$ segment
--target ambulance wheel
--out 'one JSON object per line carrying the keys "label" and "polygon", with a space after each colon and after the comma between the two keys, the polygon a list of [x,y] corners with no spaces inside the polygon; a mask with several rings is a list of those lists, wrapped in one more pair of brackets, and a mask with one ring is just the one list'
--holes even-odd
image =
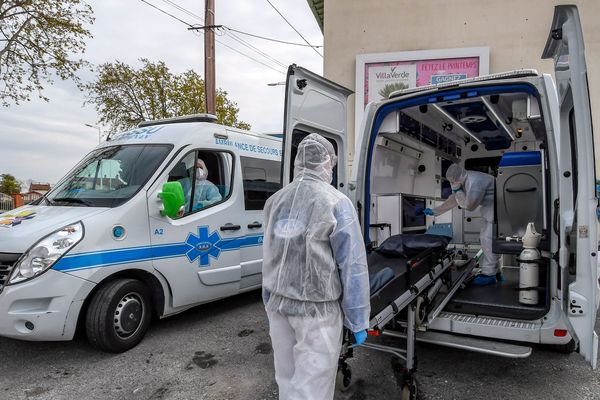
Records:
{"label": "ambulance wheel", "polygon": [[151,298],[147,287],[140,281],[133,279],[118,279],[106,283],[95,293],[87,309],[86,322],[86,331],[89,342],[95,347],[104,351],[118,353],[126,351],[136,346],[144,337],[149,327],[151,319]]}
{"label": "ambulance wheel", "polygon": [[417,398],[417,386],[416,381],[412,380],[412,382],[404,384],[402,387],[401,395],[401,399],[404,400],[416,400]]}
{"label": "ambulance wheel", "polygon": [[351,385],[352,375],[351,369],[349,365],[344,363],[343,366],[339,367],[337,372],[336,379],[336,388],[342,392],[347,391]]}

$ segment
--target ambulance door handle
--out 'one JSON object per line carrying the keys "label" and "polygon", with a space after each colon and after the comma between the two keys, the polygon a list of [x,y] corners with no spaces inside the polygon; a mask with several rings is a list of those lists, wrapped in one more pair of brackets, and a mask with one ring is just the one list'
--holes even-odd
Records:
{"label": "ambulance door handle", "polygon": [[254,222],[249,224],[248,223],[248,228],[250,229],[254,229],[261,228],[262,226],[262,224],[258,222]]}
{"label": "ambulance door handle", "polygon": [[537,188],[533,187],[529,188],[521,189],[507,189],[505,190],[509,193],[519,193],[532,192],[537,191]]}
{"label": "ambulance door handle", "polygon": [[234,225],[230,223],[220,227],[220,230],[223,231],[235,231],[241,229],[241,226],[239,225]]}

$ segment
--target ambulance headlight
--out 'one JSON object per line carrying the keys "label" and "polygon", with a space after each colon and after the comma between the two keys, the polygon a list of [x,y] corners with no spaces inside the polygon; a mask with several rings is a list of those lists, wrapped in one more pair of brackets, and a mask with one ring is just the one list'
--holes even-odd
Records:
{"label": "ambulance headlight", "polygon": [[22,255],[15,266],[8,282],[9,285],[19,283],[33,278],[43,273],[52,267],[56,262],[82,239],[84,230],[81,222],[66,226],[50,234],[38,242]]}

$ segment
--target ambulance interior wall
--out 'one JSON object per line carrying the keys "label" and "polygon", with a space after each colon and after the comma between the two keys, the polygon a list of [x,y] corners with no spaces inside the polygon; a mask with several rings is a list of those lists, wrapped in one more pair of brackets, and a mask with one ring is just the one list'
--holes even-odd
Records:
{"label": "ambulance interior wall", "polygon": [[[372,223],[392,223],[392,235],[402,228],[402,220],[399,207],[393,208],[387,208],[385,213],[378,212],[376,196],[393,196],[412,195],[426,198],[426,207],[433,208],[442,203],[441,197],[441,158],[436,153],[434,149],[418,141],[398,130],[393,124],[384,123],[378,134],[379,144],[375,146],[371,167],[371,193],[372,197],[371,206]],[[452,214],[459,211],[452,211],[442,216],[426,218],[427,227],[434,223],[452,223]],[[382,233],[373,231],[380,240]],[[387,117],[393,120],[395,112]]]}
{"label": "ambulance interior wall", "polygon": [[[401,131],[394,123],[395,112],[386,118],[379,132],[372,161],[371,178],[371,193],[372,197],[371,206],[372,223],[391,223],[393,233],[402,229],[400,209],[395,214],[387,208],[384,215],[376,209],[377,205],[376,196],[383,195],[412,195],[426,198],[426,206],[432,208],[442,203],[441,190],[442,169],[440,156],[429,146],[414,139]],[[476,164],[484,164],[489,160],[496,161],[506,152],[511,152],[540,150],[540,143],[531,132],[526,132],[522,137],[512,142],[509,148],[489,151],[484,146],[473,141],[468,143],[458,142],[463,156],[458,162],[464,167],[471,163]],[[434,223],[452,223],[454,232],[453,243],[479,244],[479,233],[481,226],[481,216],[479,210],[470,211],[457,208],[440,216],[426,218],[427,227]],[[382,232],[371,230],[378,239],[382,239]],[[482,172],[495,172],[497,165],[493,166]]]}

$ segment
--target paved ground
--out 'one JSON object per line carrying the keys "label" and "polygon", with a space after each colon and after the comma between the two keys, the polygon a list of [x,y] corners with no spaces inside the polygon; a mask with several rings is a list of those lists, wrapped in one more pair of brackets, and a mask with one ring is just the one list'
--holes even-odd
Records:
{"label": "paved ground", "polygon": [[[90,348],[83,337],[64,343],[30,343],[0,339],[0,399],[115,399],[172,400],[179,399],[211,399],[218,400],[277,399],[277,390],[273,376],[273,366],[266,321],[259,293],[255,292],[199,307],[177,316],[155,323],[149,334],[139,346],[125,354],[116,355],[97,352]],[[577,354],[566,356],[536,348],[530,358],[516,361],[432,346],[418,346],[421,399],[600,399],[600,369],[593,372]],[[346,394],[336,393],[336,400],[386,399],[399,398],[391,358],[384,354],[362,349],[351,362],[355,379],[352,387]]]}

